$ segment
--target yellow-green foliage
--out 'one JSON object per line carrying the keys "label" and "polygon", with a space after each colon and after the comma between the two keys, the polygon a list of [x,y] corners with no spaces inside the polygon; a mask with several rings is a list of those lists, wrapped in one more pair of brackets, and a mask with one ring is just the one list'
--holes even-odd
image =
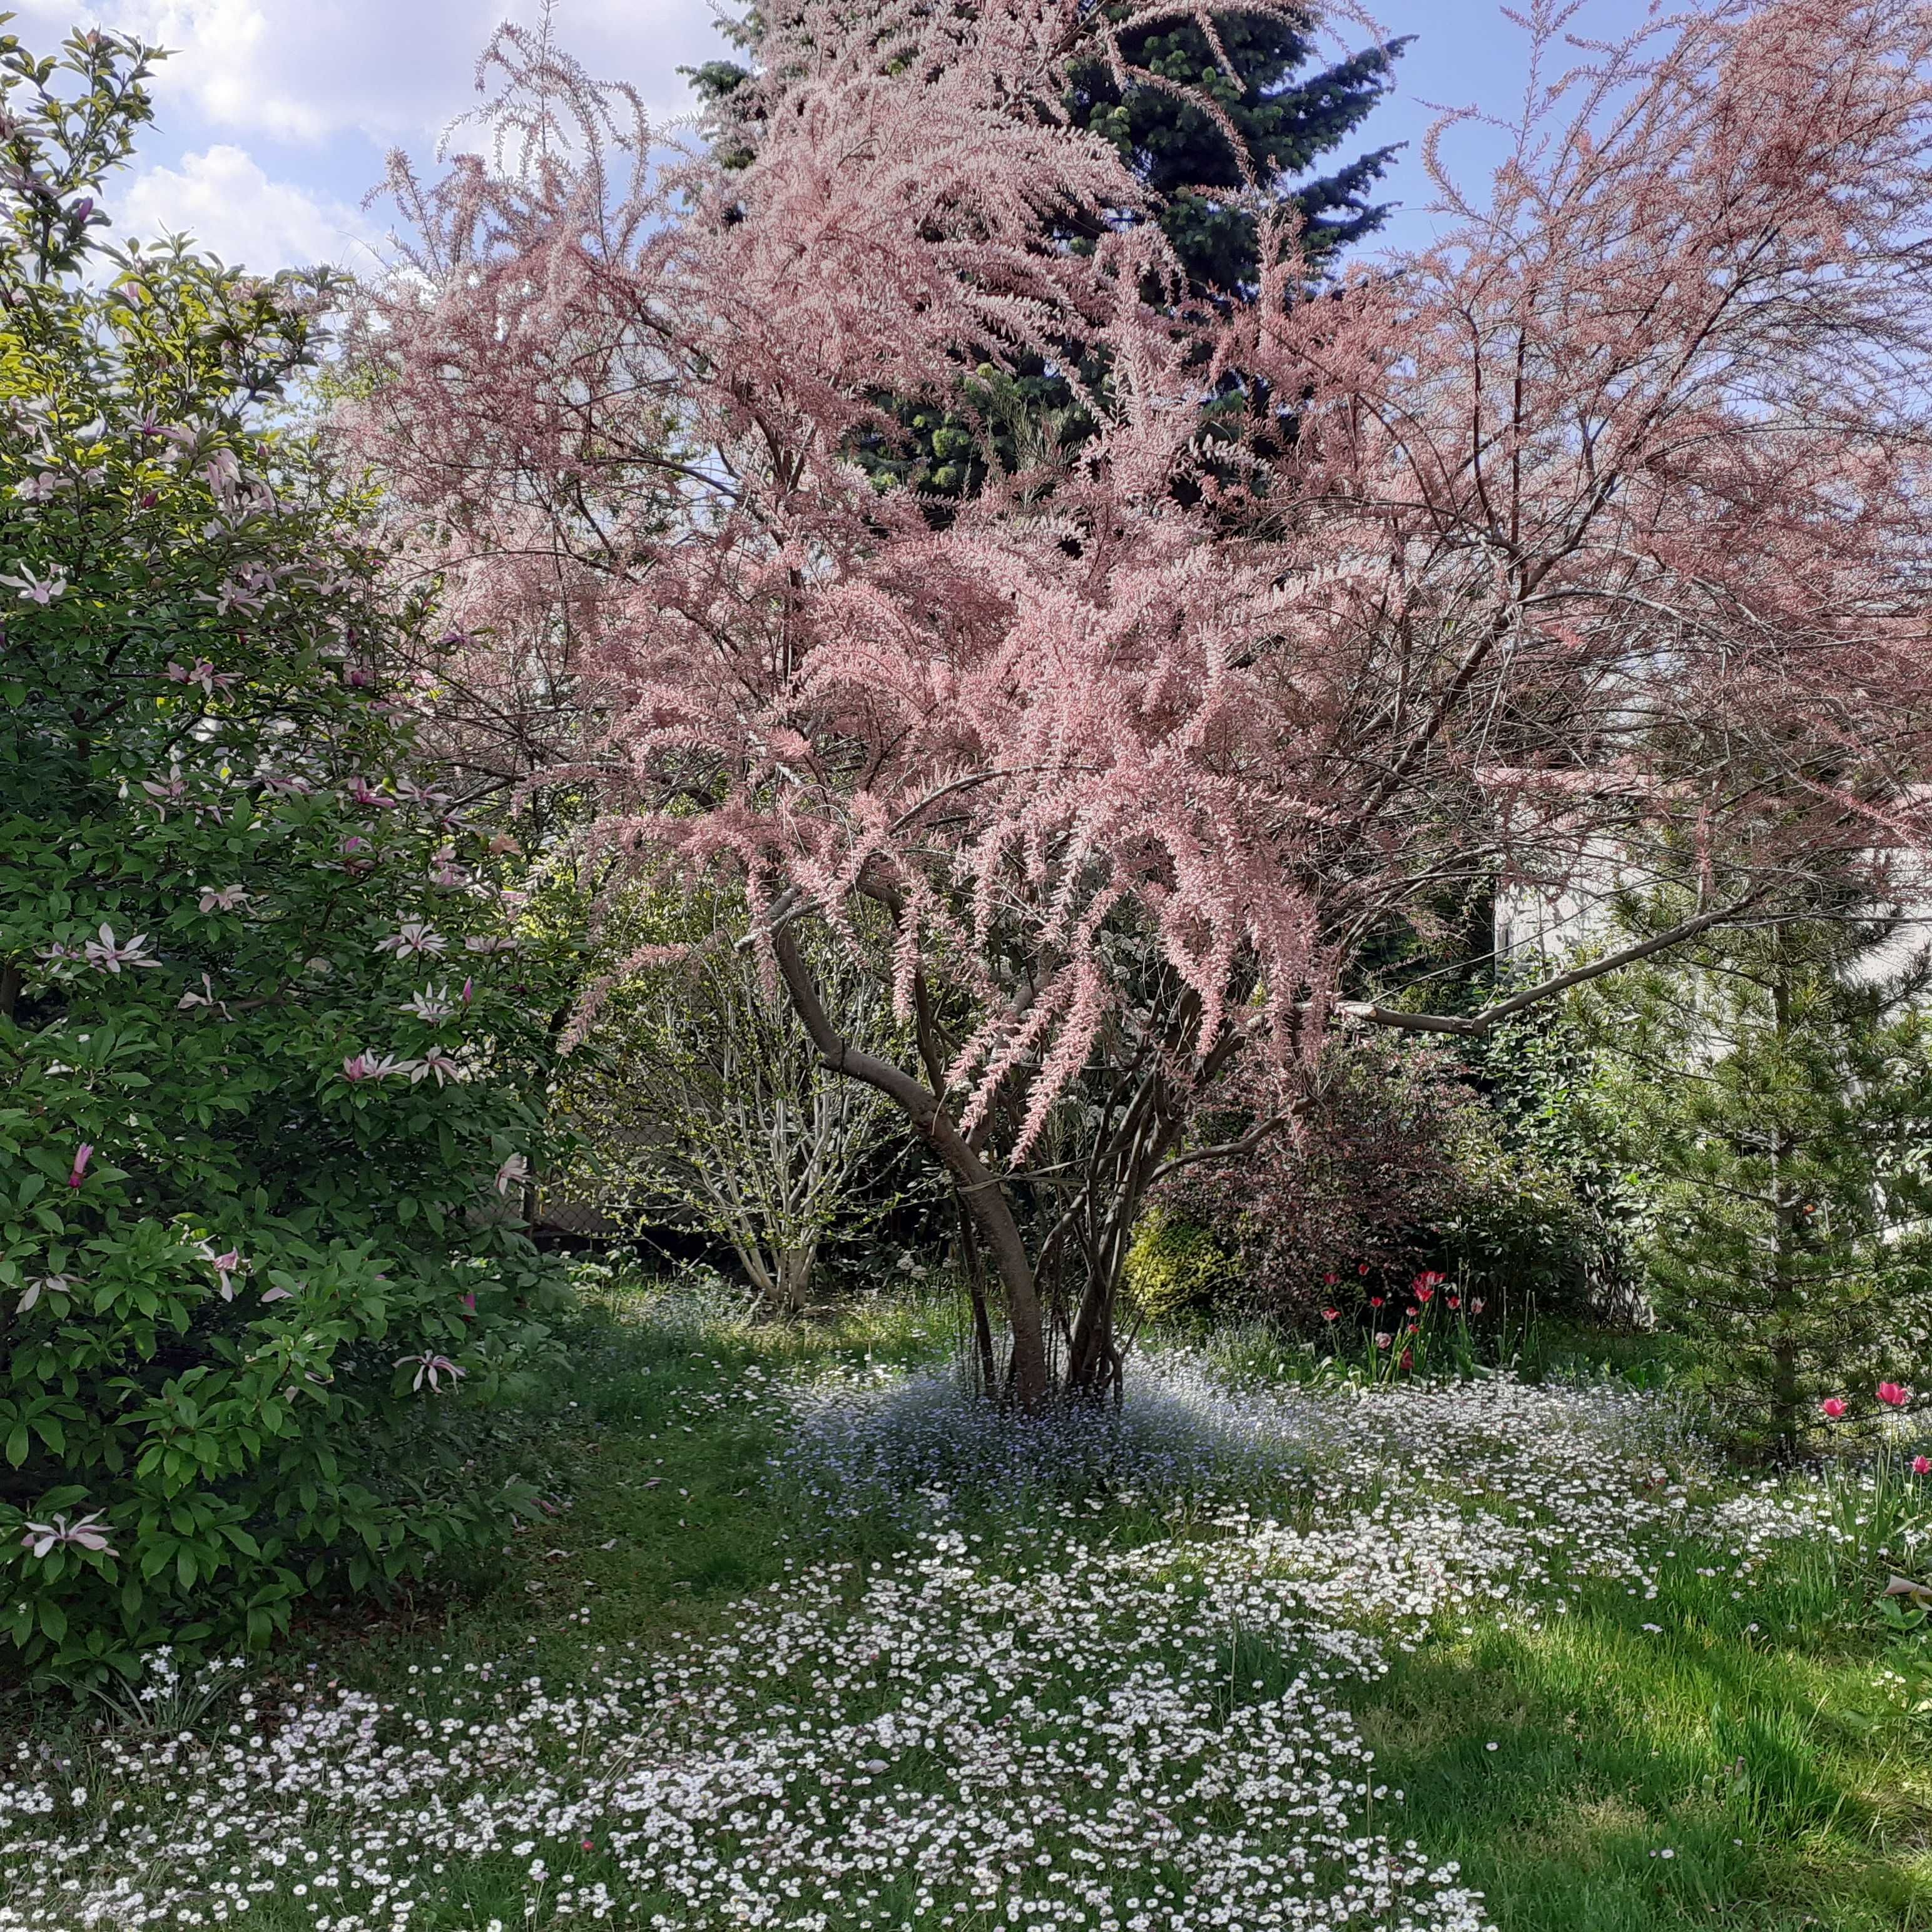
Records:
{"label": "yellow-green foliage", "polygon": [[1233,1284],[1235,1260],[1204,1228],[1156,1209],[1150,1210],[1139,1222],[1124,1266],[1124,1286],[1129,1307],[1136,1313],[1154,1320],[1208,1310]]}

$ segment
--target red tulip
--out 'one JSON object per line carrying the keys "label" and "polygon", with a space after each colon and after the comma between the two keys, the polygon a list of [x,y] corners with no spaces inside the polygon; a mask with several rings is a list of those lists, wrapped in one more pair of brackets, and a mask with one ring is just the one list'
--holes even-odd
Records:
{"label": "red tulip", "polygon": [[1326,1322],[1332,1323],[1338,1318],[1340,1311],[1333,1306],[1324,1308],[1322,1311],[1322,1318]]}
{"label": "red tulip", "polygon": [[1824,1400],[1820,1404],[1820,1411],[1828,1420],[1835,1420],[1845,1415],[1847,1405],[1843,1399],[1832,1396]]}
{"label": "red tulip", "polygon": [[1378,1308],[1384,1305],[1384,1298],[1378,1295],[1370,1298],[1371,1307]]}
{"label": "red tulip", "polygon": [[1876,1391],[1878,1400],[1882,1403],[1894,1408],[1901,1408],[1907,1405],[1911,1399],[1911,1393],[1909,1389],[1896,1383],[1887,1382],[1879,1384]]}

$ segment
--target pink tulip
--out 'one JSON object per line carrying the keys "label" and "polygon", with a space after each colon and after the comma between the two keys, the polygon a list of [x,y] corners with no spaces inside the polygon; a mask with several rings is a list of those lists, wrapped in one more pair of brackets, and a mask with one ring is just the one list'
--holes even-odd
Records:
{"label": "pink tulip", "polygon": [[1823,1400],[1820,1405],[1820,1412],[1829,1420],[1834,1421],[1842,1418],[1846,1412],[1847,1405],[1841,1397],[1832,1396]]}
{"label": "pink tulip", "polygon": [[1886,1406],[1895,1408],[1901,1408],[1907,1405],[1911,1399],[1911,1394],[1909,1389],[1896,1383],[1888,1382],[1879,1384],[1876,1392],[1878,1400]]}
{"label": "pink tulip", "polygon": [[1322,1319],[1331,1324],[1339,1318],[1339,1310],[1333,1306],[1324,1308],[1322,1311]]}
{"label": "pink tulip", "polygon": [[77,1190],[81,1186],[85,1172],[94,1150],[92,1144],[82,1143],[76,1150],[68,1184],[70,1188]]}
{"label": "pink tulip", "polygon": [[1932,1473],[1932,1460],[1922,1454],[1914,1456],[1911,1463],[1912,1472],[1916,1475],[1924,1476]]}

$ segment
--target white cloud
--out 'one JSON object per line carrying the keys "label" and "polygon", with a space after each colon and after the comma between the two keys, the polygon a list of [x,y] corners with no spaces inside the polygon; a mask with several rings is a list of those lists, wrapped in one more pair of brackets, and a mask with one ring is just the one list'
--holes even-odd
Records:
{"label": "white cloud", "polygon": [[148,238],[183,231],[226,262],[268,273],[282,267],[364,260],[374,230],[356,209],[294,184],[270,179],[253,157],[239,147],[224,144],[184,156],[178,170],[155,166],[138,173],[114,201],[117,228],[122,234]]}
{"label": "white cloud", "polygon": [[[175,49],[155,83],[165,120],[170,101],[184,103],[212,127],[307,143],[348,130],[415,147],[470,102],[475,59],[503,14],[530,22],[540,1],[470,0],[12,0],[45,45],[79,16]],[[556,14],[560,40],[598,75],[630,79],[657,110],[682,105],[686,97],[676,67],[698,63],[719,52],[709,0],[561,0]]]}

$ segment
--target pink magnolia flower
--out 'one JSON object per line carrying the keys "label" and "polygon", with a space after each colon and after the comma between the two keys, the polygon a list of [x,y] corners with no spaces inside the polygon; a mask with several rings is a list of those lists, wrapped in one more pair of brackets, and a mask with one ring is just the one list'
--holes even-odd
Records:
{"label": "pink magnolia flower", "polygon": [[527,1159],[519,1153],[507,1157],[497,1170],[495,1184],[499,1195],[507,1195],[513,1185],[520,1185],[528,1180],[530,1171]]}
{"label": "pink magnolia flower", "polygon": [[466,976],[460,994],[460,1003],[466,1006],[472,1003],[473,997],[473,979]]}
{"label": "pink magnolia flower", "polygon": [[447,940],[425,921],[404,920],[398,932],[377,943],[376,951],[393,952],[398,958],[418,956],[441,954],[446,948]]}
{"label": "pink magnolia flower", "polygon": [[45,1558],[56,1547],[71,1545],[111,1556],[118,1553],[109,1543],[106,1528],[100,1526],[100,1512],[95,1511],[70,1522],[64,1514],[54,1514],[48,1522],[28,1521],[20,1540],[36,1558]]}
{"label": "pink magnolia flower", "polygon": [[111,926],[104,922],[98,929],[98,939],[86,940],[82,951],[88,964],[117,976],[124,965],[141,968],[157,968],[161,962],[145,956],[148,937],[138,934],[124,943],[118,942]]}
{"label": "pink magnolia flower", "polygon": [[216,910],[233,911],[242,907],[250,896],[238,883],[220,888],[200,886],[200,910],[204,915]]}
{"label": "pink magnolia flower", "polygon": [[397,1366],[417,1364],[417,1372],[412,1385],[414,1390],[421,1391],[426,1379],[432,1392],[436,1392],[440,1388],[440,1377],[446,1375],[454,1382],[461,1379],[467,1372],[445,1354],[427,1353],[398,1358]]}
{"label": "pink magnolia flower", "polygon": [[262,1292],[260,1300],[264,1304],[271,1304],[283,1299],[292,1298],[293,1292],[289,1288],[278,1286],[269,1288]]}
{"label": "pink magnolia flower", "polygon": [[82,1143],[77,1148],[68,1183],[70,1189],[78,1190],[82,1184],[86,1170],[94,1150],[92,1143]]}
{"label": "pink magnolia flower", "polygon": [[157,808],[158,816],[164,823],[168,806],[181,804],[186,797],[186,787],[177,772],[165,781],[153,780],[143,781],[142,788]]}
{"label": "pink magnolia flower", "polygon": [[224,1300],[232,1300],[234,1296],[233,1276],[247,1266],[235,1248],[218,1256],[213,1252],[211,1243],[203,1241],[200,1245],[200,1252],[215,1270],[218,1276],[219,1291]]}
{"label": "pink magnolia flower", "polygon": [[271,796],[307,796],[314,790],[309,781],[298,776],[279,775],[271,773],[263,775],[261,782],[265,793]]}
{"label": "pink magnolia flower", "polygon": [[36,579],[31,568],[23,562],[18,566],[19,575],[0,575],[0,583],[15,590],[20,602],[46,607],[65,593],[70,586],[56,568],[45,580]]}
{"label": "pink magnolia flower", "polygon": [[229,688],[239,681],[238,674],[217,673],[211,661],[198,658],[188,668],[171,660],[166,667],[166,676],[171,681],[200,686],[207,695],[212,696],[218,691]]}
{"label": "pink magnolia flower", "polygon": [[1846,1414],[1847,1405],[1841,1397],[1832,1396],[1824,1399],[1820,1404],[1820,1412],[1828,1420],[1835,1421]]}
{"label": "pink magnolia flower", "polygon": [[1911,1399],[1911,1392],[1908,1388],[1894,1382],[1886,1382],[1879,1384],[1876,1391],[1877,1400],[1882,1403],[1890,1407],[1901,1408],[1907,1405]]}
{"label": "pink magnolia flower", "polygon": [[380,1080],[406,1070],[404,1065],[392,1056],[377,1056],[364,1052],[345,1059],[343,1063],[344,1078],[352,1084],[369,1080]]}
{"label": "pink magnolia flower", "polygon": [[386,808],[398,802],[395,800],[372,786],[364,777],[358,776],[352,779],[346,788],[347,796],[356,803],[369,808]]}
{"label": "pink magnolia flower", "polygon": [[212,994],[211,976],[205,972],[201,976],[202,991],[198,993],[191,988],[184,990],[177,1003],[177,1011],[186,1011],[200,1008],[210,1008],[219,1012],[224,1018],[230,1017],[225,1003]]}
{"label": "pink magnolia flower", "polygon": [[518,942],[514,938],[506,936],[472,935],[464,940],[465,949],[472,952],[485,954],[512,952],[518,949]]}
{"label": "pink magnolia flower", "polygon": [[473,1318],[476,1308],[476,1296],[475,1292],[466,1292],[460,1298],[461,1303],[466,1311],[465,1320]]}

